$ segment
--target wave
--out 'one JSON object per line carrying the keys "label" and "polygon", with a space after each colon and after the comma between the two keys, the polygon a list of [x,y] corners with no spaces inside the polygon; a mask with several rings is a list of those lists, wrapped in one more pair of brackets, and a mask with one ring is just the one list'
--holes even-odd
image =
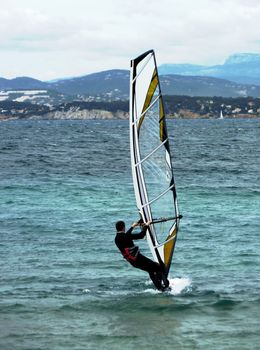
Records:
{"label": "wave", "polygon": [[91,287],[87,287],[82,289],[82,293],[87,295],[109,297],[138,296],[145,296],[146,294],[157,295],[174,295],[172,296],[183,295],[189,293],[191,293],[192,289],[192,282],[190,278],[187,277],[183,278],[169,278],[170,285],[170,289],[163,293],[155,288],[150,280],[148,280],[142,284],[137,282],[135,283],[132,281],[128,288],[125,288],[125,284],[118,284],[115,288],[115,285],[110,285],[110,286],[103,284],[99,284],[98,288]]}
{"label": "wave", "polygon": [[237,305],[241,304],[241,301],[237,300],[227,299],[223,298],[225,299],[221,299],[212,304],[212,307],[216,309],[228,310],[232,309]]}

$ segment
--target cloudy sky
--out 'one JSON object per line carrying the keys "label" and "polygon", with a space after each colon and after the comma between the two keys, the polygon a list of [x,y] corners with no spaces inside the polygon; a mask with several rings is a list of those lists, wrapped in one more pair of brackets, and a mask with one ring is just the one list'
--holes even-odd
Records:
{"label": "cloudy sky", "polygon": [[18,76],[29,76],[43,80],[84,75],[104,70],[116,68],[128,69],[130,59],[151,48],[155,49],[158,64],[169,63],[221,64],[230,54],[244,52],[260,53],[260,0],[43,0],[9,0],[1,1],[0,12],[0,77],[11,78]]}

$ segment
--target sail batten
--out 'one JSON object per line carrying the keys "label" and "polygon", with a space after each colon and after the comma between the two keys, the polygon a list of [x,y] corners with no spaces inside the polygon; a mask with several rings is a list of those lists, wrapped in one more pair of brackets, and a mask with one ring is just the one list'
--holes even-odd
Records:
{"label": "sail batten", "polygon": [[148,202],[143,205],[142,207],[145,207],[152,204],[154,202],[161,198],[163,196],[169,191],[173,189],[174,185],[172,185],[172,186],[168,188],[163,192],[155,198],[154,198]]}
{"label": "sail batten", "polygon": [[142,70],[141,68],[138,74],[139,75],[136,75],[133,79],[133,84],[135,81],[139,76],[145,68],[146,65],[150,60],[153,56],[151,55],[153,54],[151,54],[147,61],[148,62],[145,62],[142,68]]}
{"label": "sail batten", "polygon": [[[155,223],[150,224],[148,229],[147,238],[148,244],[154,260],[160,263],[165,269],[167,275],[170,267],[178,230],[180,218],[178,208],[176,192],[171,160],[169,140],[167,132],[166,121],[160,84],[154,51],[150,50],[131,61],[130,88],[130,118],[129,122],[130,132],[130,142],[132,175],[137,207],[140,214],[144,222],[150,221]],[[157,217],[164,218],[171,218],[174,220],[167,220],[155,221]]]}
{"label": "sail batten", "polygon": [[139,162],[134,165],[137,166],[144,162],[145,161],[150,157],[160,148],[167,142],[168,138],[156,148],[149,154]]}
{"label": "sail batten", "polygon": [[154,102],[153,100],[153,103],[147,107],[147,109],[143,111],[139,118],[140,119],[138,119],[133,122],[134,124],[138,124],[147,111],[152,108],[153,104],[155,104],[160,97],[159,95]]}

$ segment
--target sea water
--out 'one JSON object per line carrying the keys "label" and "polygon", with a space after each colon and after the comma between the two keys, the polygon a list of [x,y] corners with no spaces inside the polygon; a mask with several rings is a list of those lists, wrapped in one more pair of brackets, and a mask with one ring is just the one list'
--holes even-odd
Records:
{"label": "sea water", "polygon": [[[180,211],[183,216],[170,273],[171,291],[163,293],[156,291],[145,272],[133,268],[125,262],[114,244],[114,221],[125,220],[128,226],[138,218],[131,178],[128,127],[127,121],[11,121],[0,123],[0,350],[130,349],[260,349],[260,343],[260,187],[260,119],[228,120],[169,120],[168,125]],[[149,255],[145,240],[138,243],[143,253]]]}

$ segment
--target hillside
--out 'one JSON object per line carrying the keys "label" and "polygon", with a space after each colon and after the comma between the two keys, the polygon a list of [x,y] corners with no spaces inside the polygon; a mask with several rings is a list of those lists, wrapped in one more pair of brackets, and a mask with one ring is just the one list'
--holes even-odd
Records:
{"label": "hillside", "polygon": [[[67,97],[71,101],[72,97],[77,99],[91,101],[103,101],[126,100],[129,98],[129,71],[125,70],[109,70],[76,78],[66,79],[53,82],[42,82],[30,78],[0,79],[0,89],[2,89],[2,95],[8,90],[15,90],[43,89],[61,94],[63,99]],[[210,97],[218,96],[227,97],[260,97],[260,86],[254,85],[241,84],[222,79],[210,77],[187,76],[177,75],[161,75],[160,79],[163,94],[168,95],[209,96]]]}

